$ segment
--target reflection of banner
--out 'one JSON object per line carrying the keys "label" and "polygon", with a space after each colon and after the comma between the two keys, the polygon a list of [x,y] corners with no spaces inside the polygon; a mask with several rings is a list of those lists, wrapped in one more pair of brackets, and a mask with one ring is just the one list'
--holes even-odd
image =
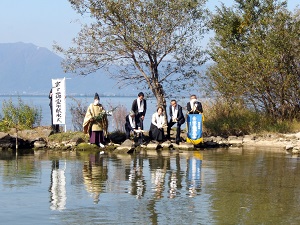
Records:
{"label": "reflection of banner", "polygon": [[193,144],[199,144],[199,143],[203,142],[202,133],[202,124],[203,118],[202,114],[189,114],[187,117],[187,142],[189,142]]}
{"label": "reflection of banner", "polygon": [[65,124],[66,106],[66,87],[65,78],[60,78],[62,79],[52,79],[52,99],[53,119],[53,124]]}
{"label": "reflection of banner", "polygon": [[199,153],[195,153],[194,156],[194,157],[189,158],[188,163],[188,171],[189,191],[192,197],[201,187],[201,169],[202,165],[203,155]]}
{"label": "reflection of banner", "polygon": [[57,165],[52,165],[52,167],[55,166],[57,167],[52,168],[51,179],[51,188],[50,186],[51,198],[50,209],[53,210],[63,210],[65,209],[67,196],[66,193],[66,179],[65,175],[66,163],[65,161],[65,165],[63,169],[59,169],[59,162],[57,162]]}

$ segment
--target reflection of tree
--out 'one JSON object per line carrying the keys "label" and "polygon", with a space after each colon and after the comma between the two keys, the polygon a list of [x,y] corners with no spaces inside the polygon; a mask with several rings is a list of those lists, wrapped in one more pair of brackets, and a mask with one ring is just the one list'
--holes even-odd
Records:
{"label": "reflection of tree", "polygon": [[95,205],[99,202],[99,197],[102,192],[103,188],[108,177],[108,171],[105,159],[98,153],[96,154],[90,154],[89,157],[89,161],[84,163],[83,169],[83,173],[84,183],[86,185],[86,189],[92,196],[94,200]]}
{"label": "reflection of tree", "polygon": [[130,184],[129,191],[132,195],[136,195],[136,198],[140,198],[144,195],[145,191],[145,181],[143,175],[143,159],[134,157],[136,158],[133,159],[133,163],[132,167],[129,172],[128,178],[131,183]]}
{"label": "reflection of tree", "polygon": [[201,174],[202,158],[202,154],[195,152],[193,156],[188,159],[187,170],[187,186],[189,193],[190,197],[192,197],[198,194],[196,193],[201,191]]}
{"label": "reflection of tree", "polygon": [[[1,160],[3,166],[1,169],[1,173],[3,174],[2,178],[4,183],[8,184],[12,184],[19,187],[26,186],[31,186],[37,184],[35,183],[39,183],[38,176],[41,170],[38,167],[39,165],[35,160],[33,155],[29,155],[27,156],[18,156],[15,160],[11,160],[15,157],[5,158],[4,159],[6,160]],[[1,159],[3,159],[3,155],[4,153],[4,157],[9,156],[5,153],[5,152],[1,152]]]}
{"label": "reflection of tree", "polygon": [[50,190],[50,209],[53,210],[61,210],[65,209],[66,201],[67,197],[66,196],[66,180],[65,176],[66,162],[65,163],[64,168],[60,169],[59,166],[59,160],[53,160],[52,163],[52,167],[49,192]]}

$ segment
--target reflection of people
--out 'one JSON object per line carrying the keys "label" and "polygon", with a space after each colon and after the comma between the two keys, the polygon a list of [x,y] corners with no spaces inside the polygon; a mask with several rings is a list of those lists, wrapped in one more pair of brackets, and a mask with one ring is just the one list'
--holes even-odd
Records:
{"label": "reflection of people", "polygon": [[91,144],[95,144],[101,147],[102,149],[104,146],[105,141],[104,138],[104,131],[106,132],[107,131],[108,123],[107,116],[103,107],[100,103],[100,99],[98,94],[96,93],[95,92],[94,102],[90,104],[88,108],[84,119],[83,126],[84,133],[89,133],[90,138],[90,142]]}
{"label": "reflection of people", "polygon": [[169,108],[170,120],[168,123],[167,134],[167,138],[170,139],[170,131],[172,126],[176,123],[177,123],[176,138],[176,143],[179,144],[180,140],[181,125],[185,122],[185,119],[182,111],[182,107],[181,106],[177,104],[176,100],[171,100],[171,104]]}
{"label": "reflection of people", "polygon": [[135,113],[133,111],[129,111],[131,112],[125,117],[125,122],[126,120],[125,124],[126,138],[127,139],[131,138],[130,137],[130,132],[134,132],[138,127],[138,121],[136,120]]}
{"label": "reflection of people", "polygon": [[53,114],[52,99],[52,90],[51,88],[49,95],[50,103],[49,103],[51,115],[51,122],[52,130],[54,133],[58,133],[59,131],[59,124],[53,124]]}
{"label": "reflection of people", "polygon": [[146,99],[145,101],[143,92],[141,92],[138,94],[138,98],[133,101],[131,110],[134,112],[135,112],[138,123],[139,123],[138,126],[139,127],[143,130],[144,129],[143,125],[143,121],[146,114],[147,106]]}
{"label": "reflection of people", "polygon": [[159,142],[163,141],[164,137],[164,130],[163,128],[165,124],[165,119],[163,113],[163,109],[162,107],[158,107],[156,112],[152,115],[152,119],[150,127],[149,135],[152,140],[159,141]]}
{"label": "reflection of people", "polygon": [[83,181],[85,185],[87,191],[92,195],[94,203],[97,205],[100,199],[100,195],[105,187],[107,179],[108,179],[108,168],[105,159],[97,154],[92,154],[90,155],[89,156],[89,161],[84,162],[83,168],[82,173],[83,171]]}
{"label": "reflection of people", "polygon": [[203,110],[202,105],[197,99],[196,95],[191,95],[190,98],[190,102],[187,103],[187,108],[188,114],[198,114],[203,113]]}

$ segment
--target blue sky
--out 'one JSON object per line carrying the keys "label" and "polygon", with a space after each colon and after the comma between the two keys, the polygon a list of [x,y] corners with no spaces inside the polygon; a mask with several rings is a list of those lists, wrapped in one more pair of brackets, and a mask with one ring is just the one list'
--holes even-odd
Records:
{"label": "blue sky", "polygon": [[[85,19],[79,15],[71,8],[70,3],[66,0],[0,0],[0,7],[1,11],[0,16],[0,27],[2,31],[0,37],[0,43],[12,43],[17,42],[32,43],[40,47],[45,47],[52,51],[52,46],[55,41],[64,47],[70,46],[74,37],[75,37],[80,29],[80,21],[84,22]],[[209,0],[208,7],[213,8],[216,4],[219,5],[222,1],[228,6],[232,5],[233,0],[225,0],[221,1],[213,0]],[[299,4],[297,0],[288,0],[288,7],[291,11]]]}

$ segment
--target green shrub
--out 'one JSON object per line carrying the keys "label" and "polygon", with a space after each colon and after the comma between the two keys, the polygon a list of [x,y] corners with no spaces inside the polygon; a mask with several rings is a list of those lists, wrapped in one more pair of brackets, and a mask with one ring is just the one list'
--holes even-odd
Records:
{"label": "green shrub", "polygon": [[42,113],[41,107],[38,108],[34,106],[30,106],[24,103],[22,99],[19,96],[17,104],[13,104],[11,97],[8,101],[4,100],[2,104],[3,117],[2,115],[1,117],[0,126],[0,130],[5,131],[6,131],[11,128],[25,129],[29,129],[33,128],[34,125],[39,126],[41,121],[42,115],[41,117]]}

